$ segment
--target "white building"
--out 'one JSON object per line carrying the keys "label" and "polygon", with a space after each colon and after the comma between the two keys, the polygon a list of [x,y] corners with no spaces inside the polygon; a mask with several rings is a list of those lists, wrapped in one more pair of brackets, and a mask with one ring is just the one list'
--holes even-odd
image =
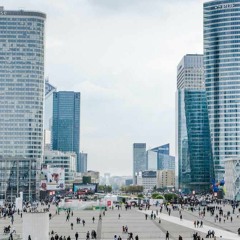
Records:
{"label": "white building", "polygon": [[76,167],[77,155],[73,152],[69,152],[51,151],[45,151],[44,156],[44,164],[46,164],[50,166],[51,167],[64,168],[65,170],[65,181],[66,185],[72,184],[74,180],[74,175],[76,171]]}
{"label": "white building", "polygon": [[157,175],[156,171],[143,171],[142,174],[142,185],[145,191],[148,190],[153,190],[154,186],[155,188],[157,184]]}
{"label": "white building", "polygon": [[240,200],[240,158],[231,158],[233,159],[229,159],[225,160],[225,176],[224,178],[225,182],[225,186],[224,188],[226,189],[225,198],[231,200]]}

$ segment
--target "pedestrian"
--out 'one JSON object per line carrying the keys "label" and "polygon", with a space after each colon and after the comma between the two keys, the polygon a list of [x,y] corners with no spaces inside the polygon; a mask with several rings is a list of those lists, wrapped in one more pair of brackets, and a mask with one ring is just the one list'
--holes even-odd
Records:
{"label": "pedestrian", "polygon": [[95,219],[94,216],[92,219],[93,223],[94,223]]}
{"label": "pedestrian", "polygon": [[166,235],[166,240],[169,240],[169,232],[167,230]]}
{"label": "pedestrian", "polygon": [[85,220],[82,220],[83,228],[85,225]]}
{"label": "pedestrian", "polygon": [[89,230],[86,235],[86,240],[89,240],[90,239],[90,235]]}
{"label": "pedestrian", "polygon": [[71,230],[73,230],[73,223],[71,223]]}
{"label": "pedestrian", "polygon": [[79,236],[77,231],[75,234],[75,236],[76,240],[78,240],[78,236]]}
{"label": "pedestrian", "polygon": [[120,219],[121,215],[120,217],[120,213],[118,216],[118,219]]}
{"label": "pedestrian", "polygon": [[139,240],[139,238],[137,234],[135,237],[135,240]]}
{"label": "pedestrian", "polygon": [[31,240],[31,236],[29,234],[28,239],[29,240]]}
{"label": "pedestrian", "polygon": [[178,239],[180,240],[183,240],[182,236],[180,234]]}

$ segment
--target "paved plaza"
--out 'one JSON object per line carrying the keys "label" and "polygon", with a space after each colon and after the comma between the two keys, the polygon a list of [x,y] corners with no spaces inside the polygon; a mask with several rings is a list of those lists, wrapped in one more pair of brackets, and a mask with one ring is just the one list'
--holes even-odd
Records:
{"label": "paved plaza", "polygon": [[[66,222],[66,215],[65,211],[60,211],[60,215],[56,214],[56,207],[52,205],[50,211],[53,216],[50,222],[50,231],[53,231],[60,236],[70,237],[75,240],[75,234],[77,231],[79,235],[79,239],[86,239],[86,234],[88,230],[91,234],[92,229],[97,232],[97,239],[102,240],[114,239],[114,235],[121,236],[123,240],[127,240],[128,234],[122,232],[122,226],[128,226],[128,232],[132,232],[134,237],[138,235],[140,240],[150,240],[165,239],[166,230],[170,232],[170,239],[177,240],[180,234],[184,240],[192,240],[193,233],[198,232],[204,240],[208,231],[209,230],[214,230],[217,239],[227,239],[231,240],[240,239],[240,237],[236,234],[238,229],[240,226],[240,218],[238,218],[238,210],[232,215],[232,208],[228,205],[224,207],[224,213],[231,210],[231,216],[233,217],[233,221],[231,223],[230,218],[224,222],[215,222],[213,217],[208,211],[203,219],[199,217],[198,211],[183,210],[182,212],[183,219],[180,221],[179,212],[172,210],[170,217],[165,209],[157,215],[155,220],[150,218],[151,212],[156,213],[156,210],[160,207],[151,207],[150,210],[138,210],[138,208],[134,208],[125,210],[124,206],[122,209],[108,209],[103,217],[103,212],[99,210],[74,210],[72,217],[70,213],[70,220]],[[13,239],[21,239],[22,221],[20,215],[15,214],[13,226],[18,234]],[[0,228],[2,234],[4,226],[10,225],[10,218],[0,218]],[[193,222],[196,220],[203,221],[203,228],[195,228]],[[76,224],[76,217],[81,218],[81,224]],[[8,239],[6,235],[0,235],[0,239]],[[82,220],[84,219],[86,223],[84,227],[82,224]],[[99,216],[100,212],[102,216],[102,220],[99,220]],[[145,214],[149,215],[148,219],[145,218]],[[73,223],[73,230],[71,230],[71,223]],[[96,218],[93,224],[92,218]],[[159,224],[159,217],[161,221]]]}

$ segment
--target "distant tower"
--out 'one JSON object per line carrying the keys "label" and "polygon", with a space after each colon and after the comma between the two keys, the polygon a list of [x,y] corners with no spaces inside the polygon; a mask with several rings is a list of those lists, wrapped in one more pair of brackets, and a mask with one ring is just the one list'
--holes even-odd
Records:
{"label": "distant tower", "polygon": [[86,153],[81,152],[80,154],[81,160],[81,170],[80,168],[81,172],[85,173],[86,171],[87,173],[87,166],[88,154]]}
{"label": "distant tower", "polygon": [[147,162],[146,147],[146,143],[134,143],[133,146],[133,184],[136,184],[136,175],[143,171],[147,170]]}
{"label": "distant tower", "polygon": [[61,151],[66,152],[71,151],[77,153],[77,172],[81,172],[80,144],[80,92],[65,91],[53,92],[53,115],[52,138],[52,149]]}
{"label": "distant tower", "polygon": [[46,79],[45,82],[45,92],[44,111],[44,150],[51,150],[51,133],[52,127],[53,109],[53,93],[57,90],[54,86],[50,84],[48,79]]}

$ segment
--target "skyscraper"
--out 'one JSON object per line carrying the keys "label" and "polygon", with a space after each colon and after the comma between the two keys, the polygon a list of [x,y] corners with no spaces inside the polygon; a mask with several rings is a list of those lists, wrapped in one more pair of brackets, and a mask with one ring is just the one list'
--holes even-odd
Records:
{"label": "skyscraper", "polygon": [[51,84],[50,83],[48,79],[46,79],[45,82],[45,96],[44,113],[44,129],[46,130],[50,130],[51,132],[52,124],[53,106],[53,93],[57,91],[56,87],[55,87]]}
{"label": "skyscraper", "polygon": [[240,0],[217,0],[204,3],[204,56],[205,80],[210,127],[215,175],[217,180],[221,180],[223,178],[224,170],[224,160],[228,158],[240,157],[240,66],[240,17]]}
{"label": "skyscraper", "polygon": [[211,147],[209,125],[206,99],[206,95],[204,87],[203,62],[203,55],[195,55],[189,54],[184,56],[178,66],[177,83],[178,88],[177,91],[177,115],[176,142],[177,140],[176,149],[176,157],[177,161],[176,168],[176,175],[178,175],[178,187],[184,191],[189,191],[196,190],[200,191],[209,190],[211,179],[213,175],[212,156]]}
{"label": "skyscraper", "polygon": [[150,149],[147,152],[147,162],[148,170],[161,170],[166,169],[171,170],[175,170],[175,157],[169,155],[170,151],[170,144],[166,144],[164,145]]}
{"label": "skyscraper", "polygon": [[133,146],[133,183],[136,184],[136,174],[138,174],[140,172],[147,170],[147,165],[146,148],[146,143],[134,143]]}
{"label": "skyscraper", "polygon": [[75,152],[77,155],[77,172],[81,172],[80,144],[80,92],[65,91],[53,92],[53,115],[52,138],[52,150],[58,150],[64,152]]}
{"label": "skyscraper", "polygon": [[5,10],[0,6],[0,98],[0,156],[7,156],[22,157],[39,160],[42,159],[43,129],[43,109],[44,87],[44,31],[46,15],[40,12],[26,11],[21,10],[19,11]]}
{"label": "skyscraper", "polygon": [[45,82],[45,89],[44,108],[44,150],[51,150],[52,146],[51,145],[51,132],[52,128],[53,112],[53,93],[57,91],[56,87],[55,87],[51,84],[50,84],[48,79],[46,79]]}
{"label": "skyscraper", "polygon": [[44,32],[46,15],[42,12],[6,10],[0,6],[0,157],[1,161],[0,178],[0,199],[4,199],[13,200],[18,197],[20,192],[23,192],[23,198],[27,200],[32,200],[36,199],[36,193],[37,185],[36,172],[42,160],[43,130],[43,110],[44,88]]}

